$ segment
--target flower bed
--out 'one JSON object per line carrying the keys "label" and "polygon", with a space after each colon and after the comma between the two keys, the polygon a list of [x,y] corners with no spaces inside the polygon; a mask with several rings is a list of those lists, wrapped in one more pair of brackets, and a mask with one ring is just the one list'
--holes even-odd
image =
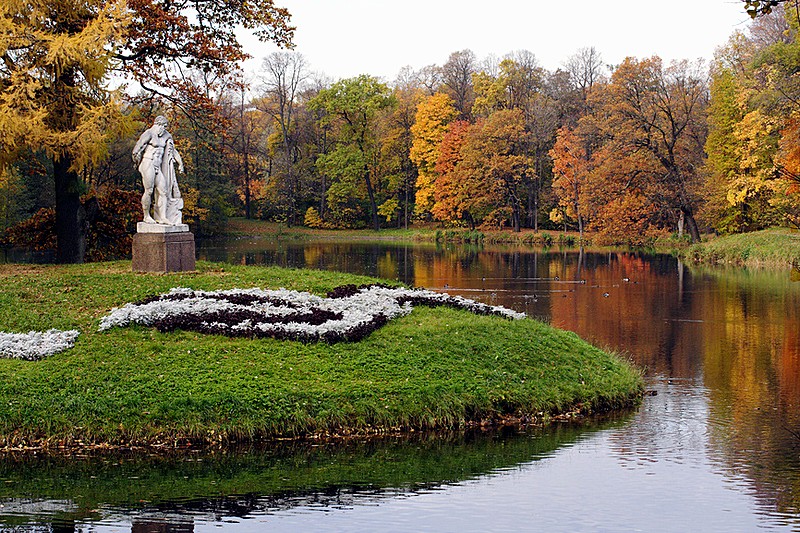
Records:
{"label": "flower bed", "polygon": [[52,329],[46,332],[38,332],[32,331],[27,334],[0,332],[0,358],[21,359],[31,361],[38,360],[73,347],[80,333],[76,330],[63,331]]}
{"label": "flower bed", "polygon": [[114,309],[101,320],[100,331],[135,324],[154,327],[161,331],[188,330],[211,334],[256,338],[266,337],[311,342],[322,341],[332,343],[344,341],[357,341],[384,325],[390,320],[410,313],[414,305],[445,306],[466,310],[478,314],[496,315],[511,319],[520,319],[526,315],[498,306],[491,306],[463,298],[426,290],[399,288],[376,284],[360,286],[348,285],[337,287],[324,298],[305,292],[288,290],[236,289],[210,292],[181,288],[172,289],[169,293]]}

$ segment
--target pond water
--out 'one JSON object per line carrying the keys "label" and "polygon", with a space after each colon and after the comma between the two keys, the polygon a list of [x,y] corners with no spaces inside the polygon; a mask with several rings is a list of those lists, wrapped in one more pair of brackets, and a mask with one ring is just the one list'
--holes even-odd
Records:
{"label": "pond water", "polygon": [[639,409],[602,419],[527,431],[423,435],[331,445],[299,444],[166,456],[103,456],[74,459],[9,459],[0,463],[0,531],[100,531],[150,532],[233,531],[800,531],[800,282],[796,273],[689,267],[670,256],[621,251],[542,250],[417,244],[310,242],[240,239],[232,241],[198,243],[199,259],[339,270],[397,280],[520,310],[627,356],[646,369],[648,395]]}

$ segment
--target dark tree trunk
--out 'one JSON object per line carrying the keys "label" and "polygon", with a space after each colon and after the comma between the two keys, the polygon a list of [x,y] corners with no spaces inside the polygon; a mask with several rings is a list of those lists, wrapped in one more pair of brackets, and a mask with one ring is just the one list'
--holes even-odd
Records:
{"label": "dark tree trunk", "polygon": [[57,256],[57,262],[62,264],[73,263],[83,263],[86,244],[85,211],[80,201],[81,183],[79,177],[76,172],[70,170],[71,161],[69,157],[64,156],[54,161],[54,177],[55,181]]}
{"label": "dark tree trunk", "polygon": [[539,211],[540,195],[539,174],[537,174],[532,181],[533,185],[533,189],[529,194],[529,211],[531,220],[529,222],[529,227],[533,227],[535,232],[539,231],[538,225]]}
{"label": "dark tree trunk", "polygon": [[686,226],[689,234],[691,238],[692,243],[700,242],[701,238],[697,224],[695,220],[692,212],[690,208],[682,208],[682,212],[684,213]]}
{"label": "dark tree trunk", "polygon": [[372,219],[373,223],[373,227],[375,231],[379,231],[380,227],[377,209],[377,205],[375,200],[373,187],[371,182],[369,170],[365,170],[365,176],[364,174],[369,199],[370,203]]}
{"label": "dark tree trunk", "polygon": [[475,221],[471,214],[472,213],[466,212],[464,216],[469,224],[470,230],[474,231],[476,228]]}
{"label": "dark tree trunk", "polygon": [[249,156],[245,152],[244,167],[245,189],[245,216],[247,220],[251,219],[251,195],[250,186],[249,163]]}

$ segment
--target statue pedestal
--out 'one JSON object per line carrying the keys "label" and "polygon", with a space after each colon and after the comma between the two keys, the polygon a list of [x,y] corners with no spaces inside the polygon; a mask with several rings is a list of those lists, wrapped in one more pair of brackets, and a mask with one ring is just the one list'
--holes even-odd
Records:
{"label": "statue pedestal", "polygon": [[190,271],[195,270],[195,244],[193,234],[188,231],[188,225],[170,226],[140,222],[137,226],[137,233],[133,236],[132,257],[132,269],[136,272],[155,272],[160,273]]}

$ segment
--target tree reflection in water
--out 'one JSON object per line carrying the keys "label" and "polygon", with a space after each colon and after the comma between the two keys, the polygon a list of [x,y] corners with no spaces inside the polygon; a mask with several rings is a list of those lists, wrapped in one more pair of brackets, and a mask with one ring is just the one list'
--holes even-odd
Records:
{"label": "tree reflection in water", "polygon": [[263,446],[240,449],[175,452],[168,455],[149,455],[143,452],[72,457],[10,457],[0,464],[0,510],[0,527],[21,531],[85,531],[88,523],[132,524],[131,532],[190,532],[197,520],[216,522],[259,516],[264,517],[296,508],[343,509],[419,492],[433,490],[515,468],[522,464],[549,457],[560,447],[598,430],[621,426],[625,419],[618,416],[613,420],[530,430],[522,435],[510,430],[413,436],[325,443],[270,443]]}

